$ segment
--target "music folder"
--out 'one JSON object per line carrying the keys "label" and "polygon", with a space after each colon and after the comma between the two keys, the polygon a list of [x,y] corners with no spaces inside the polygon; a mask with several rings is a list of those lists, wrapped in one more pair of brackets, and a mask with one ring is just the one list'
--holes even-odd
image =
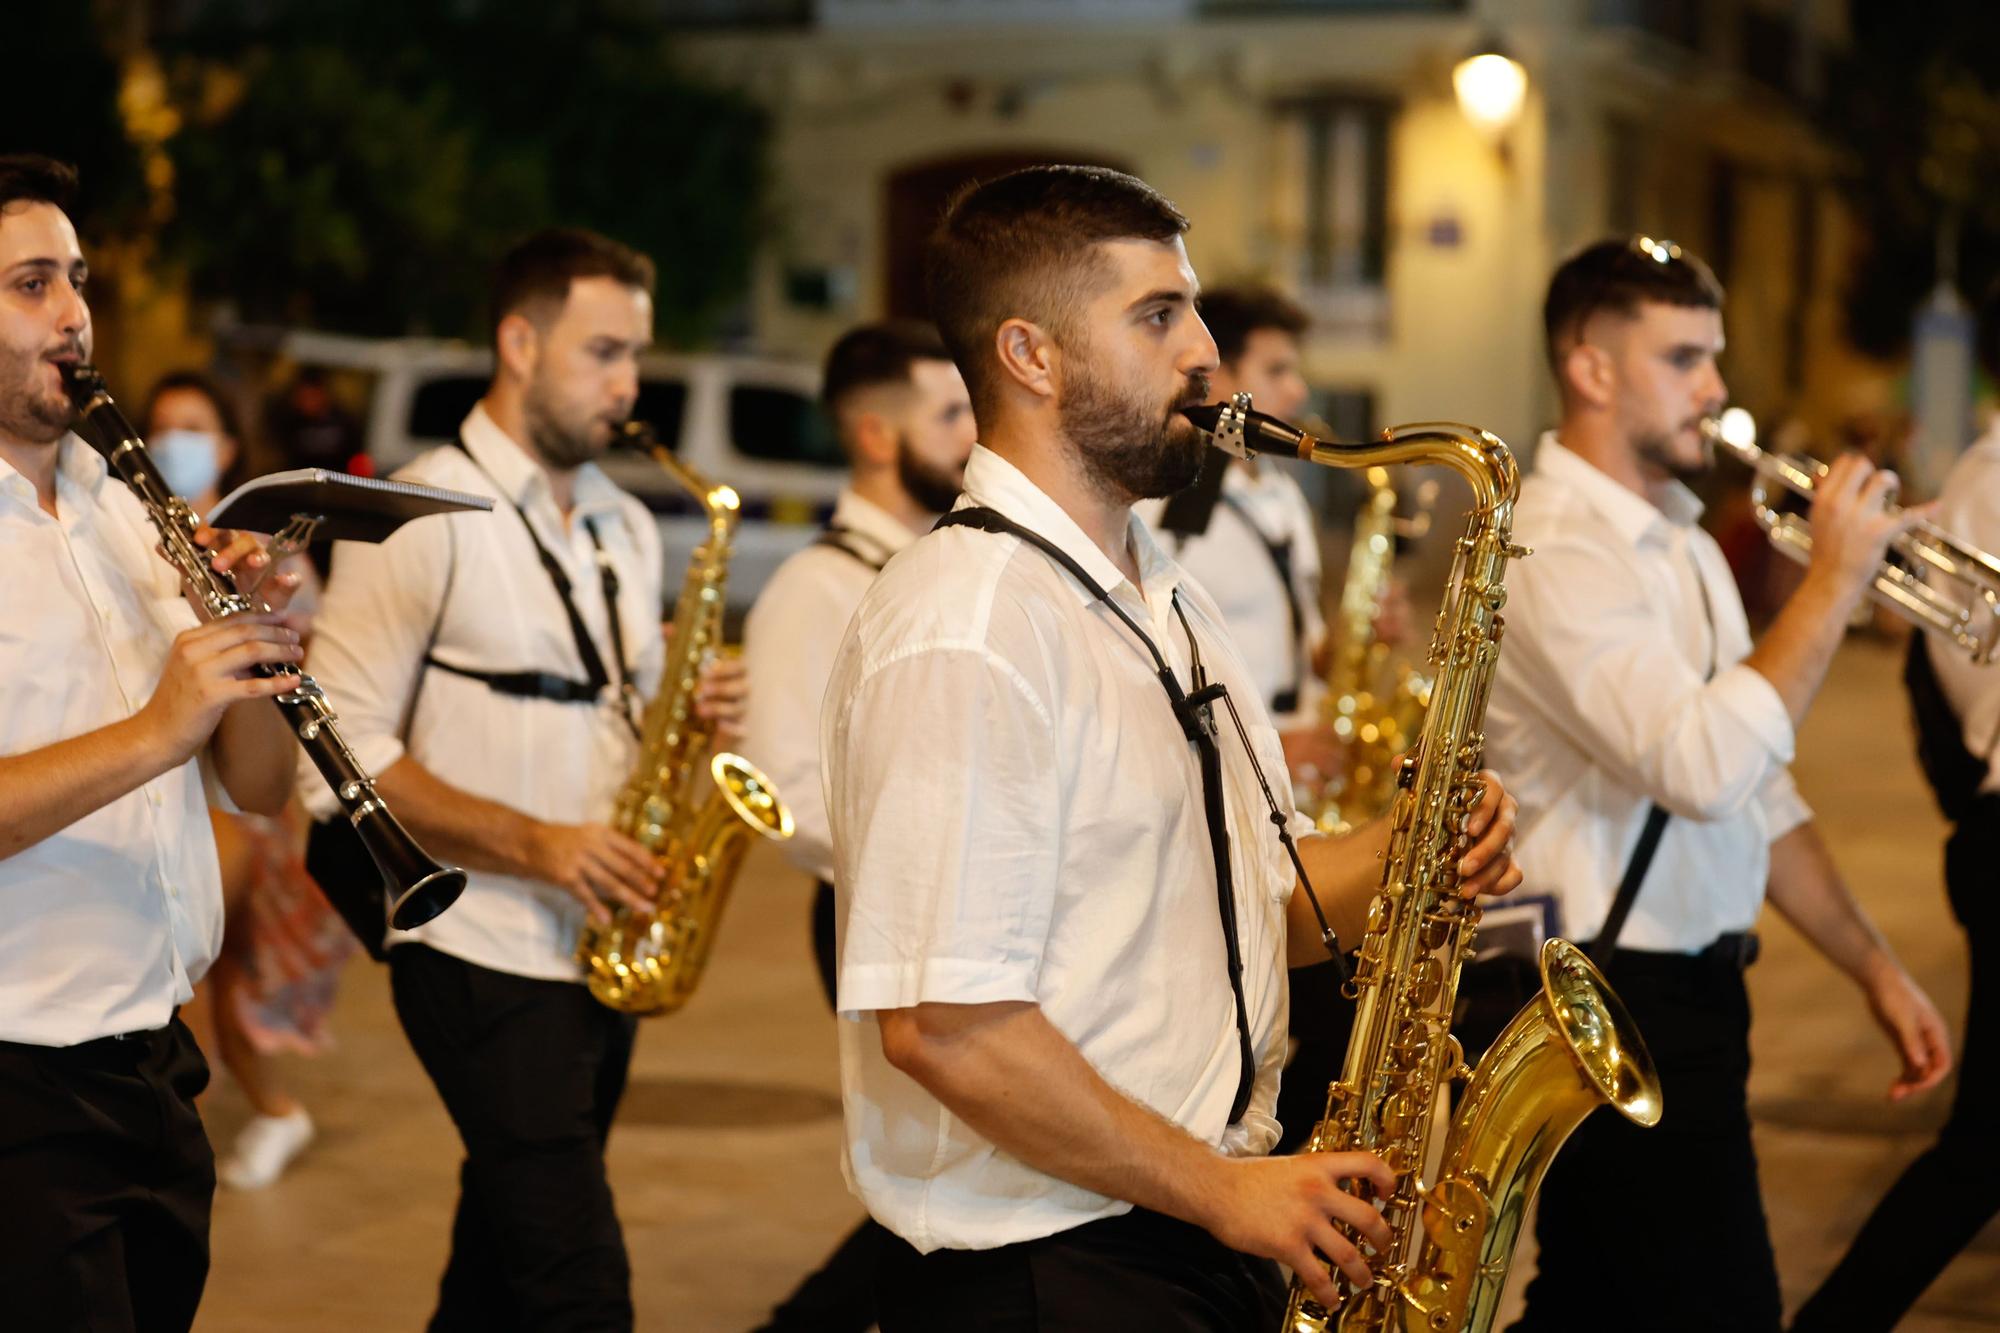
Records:
{"label": "music folder", "polygon": [[309,540],[380,542],[411,519],[459,511],[490,511],[495,503],[490,498],[412,483],[367,478],[323,469],[299,469],[260,476],[235,489],[212,509],[205,520],[211,527],[271,534],[281,533],[296,523],[308,526]]}

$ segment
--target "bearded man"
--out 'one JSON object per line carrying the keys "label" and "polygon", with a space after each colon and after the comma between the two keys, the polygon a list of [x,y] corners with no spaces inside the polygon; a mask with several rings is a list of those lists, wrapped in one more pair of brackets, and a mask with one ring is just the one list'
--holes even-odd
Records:
{"label": "bearded man", "polygon": [[[953,202],[930,245],[931,308],[971,394],[979,432],[956,509],[879,574],[856,611],[833,667],[822,722],[836,899],[840,1034],[849,1181],[893,1237],[878,1265],[883,1332],[1137,1327],[1204,1331],[1276,1326],[1285,1299],[1274,1258],[1291,1266],[1322,1301],[1339,1299],[1331,1264],[1357,1283],[1368,1279],[1355,1239],[1387,1240],[1368,1193],[1390,1187],[1389,1169],[1363,1152],[1268,1158],[1286,1024],[1286,963],[1318,958],[1320,935],[1273,825],[1258,771],[1274,793],[1280,821],[1299,833],[1277,731],[1212,599],[1161,552],[1130,507],[1189,484],[1205,444],[1180,411],[1205,399],[1218,350],[1195,310],[1198,285],[1181,240],[1186,218],[1144,182],[1104,169],[1043,166],[982,183]],[[1304,865],[1337,932],[1358,940],[1388,835],[1379,824],[1342,839],[1300,837]],[[1488,774],[1465,869],[1468,892],[1511,889],[1511,804]]]}
{"label": "bearded man", "polygon": [[[646,257],[593,232],[551,229],[526,238],[501,260],[494,298],[496,374],[452,445],[418,457],[397,477],[493,497],[496,512],[406,526],[380,545],[337,544],[312,650],[312,665],[382,794],[424,844],[470,871],[468,888],[451,913],[386,939],[397,1015],[464,1141],[460,1200],[433,1329],[617,1330],[633,1327],[629,1265],[604,1166],[604,1147],[631,1060],[635,1020],[593,1000],[573,951],[585,918],[605,919],[615,905],[650,911],[662,871],[644,847],[603,824],[637,756],[637,698],[656,689],[662,670],[662,550],[652,515],[594,464],[636,404],[639,355],[651,344],[653,267]],[[744,706],[741,667],[729,662],[706,671],[696,705],[725,738],[734,734]]]}

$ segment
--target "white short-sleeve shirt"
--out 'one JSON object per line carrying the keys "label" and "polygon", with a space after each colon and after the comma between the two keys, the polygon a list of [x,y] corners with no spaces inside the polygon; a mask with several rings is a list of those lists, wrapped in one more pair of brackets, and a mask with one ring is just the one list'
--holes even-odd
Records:
{"label": "white short-sleeve shirt", "polygon": [[[494,497],[494,511],[454,513],[407,524],[380,544],[338,543],[307,663],[341,719],[343,734],[366,770],[379,775],[407,754],[442,780],[478,796],[555,823],[604,823],[637,758],[637,743],[612,686],[595,705],[500,694],[478,680],[425,665],[426,654],[450,666],[489,672],[538,671],[580,681],[585,675],[576,641],[554,585],[522,526],[524,517],[568,578],[577,612],[609,672],[615,671],[610,617],[617,614],[632,680],[647,697],[659,687],[665,656],[661,633],[663,570],[658,530],[646,508],[590,463],[577,470],[570,518],[566,524],[538,464],[493,421],[481,405],[462,424],[465,451],[449,446],[425,453],[395,475],[399,479]],[[574,949],[585,918],[582,904],[552,883],[475,870],[453,907],[411,932],[388,932],[390,946],[415,941],[485,968],[536,979],[582,981]],[[301,756],[301,791],[315,816],[331,814],[335,798]],[[587,523],[594,523],[619,586],[617,607],[608,608]]]}
{"label": "white short-sleeve shirt", "polygon": [[[216,956],[223,936],[220,878],[200,763],[193,758],[0,861],[0,1040],[58,1047],[165,1025]],[[175,636],[198,623],[170,566],[153,550],[158,540],[141,504],[94,451],[72,434],[59,444],[55,517],[40,509],[33,482],[0,460],[0,672],[0,752],[19,755],[126,720],[151,699]]]}
{"label": "white short-sleeve shirt", "polygon": [[[1175,719],[1151,658],[1129,629],[1043,551],[1012,536],[956,527],[928,534],[895,558],[861,601],[834,666],[823,713],[826,795],[838,874],[840,1036],[849,1180],[877,1219],[920,1249],[986,1248],[1055,1233],[1131,1206],[1042,1173],[995,1148],[883,1057],[875,1012],[925,1003],[1033,1002],[1113,1086],[1226,1153],[1267,1152],[1279,1132],[1272,1115],[1286,1040],[1285,906],[1294,881],[1241,739],[1220,717],[1231,863],[1256,1077],[1249,1108],[1238,1125],[1227,1123],[1240,1072],[1239,1046],[1196,753]],[[1212,601],[1164,556],[1136,518],[1129,533],[1143,581],[1136,589],[1053,501],[996,452],[974,449],[960,506],[987,506],[1051,540],[1102,584],[1156,643],[1186,688],[1190,646],[1169,599],[1176,589],[1210,678],[1228,686],[1273,792],[1296,827],[1281,748],[1260,696]]]}
{"label": "white short-sleeve shirt", "polygon": [[1668,952],[1696,952],[1724,933],[1749,930],[1762,910],[1771,842],[1811,817],[1785,768],[1793,756],[1793,727],[1776,689],[1744,660],[1752,645],[1736,583],[1716,542],[1696,524],[1702,505],[1683,485],[1668,482],[1650,501],[1627,489],[1546,434],[1515,511],[1514,538],[1533,553],[1508,567],[1505,630],[1486,723],[1487,760],[1519,802],[1516,860],[1525,874],[1523,893],[1552,893],[1560,904],[1564,934],[1585,942],[1598,935],[1653,802],[1672,815],[1619,941],[1621,947]]}

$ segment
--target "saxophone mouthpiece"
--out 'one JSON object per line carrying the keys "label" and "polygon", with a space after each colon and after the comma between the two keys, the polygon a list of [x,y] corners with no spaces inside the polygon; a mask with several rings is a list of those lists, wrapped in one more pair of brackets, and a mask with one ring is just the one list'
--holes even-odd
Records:
{"label": "saxophone mouthpiece", "polygon": [[1214,447],[1237,458],[1248,458],[1256,454],[1273,453],[1296,458],[1309,438],[1305,433],[1269,415],[1252,409],[1250,393],[1235,394],[1229,402],[1181,409],[1182,415],[1206,434]]}

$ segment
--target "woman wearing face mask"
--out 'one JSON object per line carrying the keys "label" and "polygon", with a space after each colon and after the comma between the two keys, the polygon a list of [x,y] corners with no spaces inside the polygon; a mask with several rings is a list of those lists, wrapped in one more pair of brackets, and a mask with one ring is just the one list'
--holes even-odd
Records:
{"label": "woman wearing face mask", "polygon": [[[313,1138],[313,1124],[305,1108],[279,1084],[269,1056],[281,1050],[313,1055],[327,1043],[324,1027],[338,975],[355,942],[303,869],[303,830],[295,810],[283,817],[267,817],[211,810],[226,903],[224,948],[196,995],[192,1010],[209,1015],[214,1051],[242,1089],[255,1113],[216,1168],[219,1181],[236,1189],[258,1188],[272,1183]],[[152,388],[143,420],[150,449],[168,484],[201,515],[250,475],[233,408],[216,386],[199,372],[171,372]],[[302,578],[291,608],[309,613],[317,599],[318,582],[309,561],[296,556],[280,567]],[[198,1034],[205,1025],[190,1015]]]}

